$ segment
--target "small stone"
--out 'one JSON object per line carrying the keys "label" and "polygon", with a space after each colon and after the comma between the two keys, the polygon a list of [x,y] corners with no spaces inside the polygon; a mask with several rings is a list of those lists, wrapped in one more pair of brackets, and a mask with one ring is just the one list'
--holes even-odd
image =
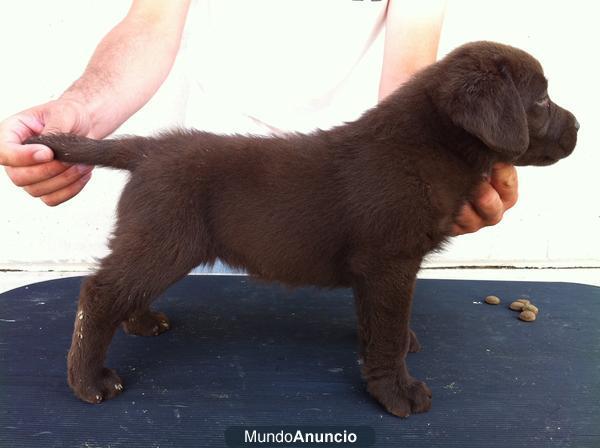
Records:
{"label": "small stone", "polygon": [[496,296],[490,295],[485,298],[485,302],[492,305],[497,305],[500,303],[500,299]]}
{"label": "small stone", "polygon": [[536,316],[534,312],[532,311],[522,311],[519,316],[519,319],[524,321],[528,322],[536,320]]}
{"label": "small stone", "polygon": [[523,298],[522,298],[515,300],[518,302],[520,302],[524,304],[529,304],[531,303],[530,300]]}

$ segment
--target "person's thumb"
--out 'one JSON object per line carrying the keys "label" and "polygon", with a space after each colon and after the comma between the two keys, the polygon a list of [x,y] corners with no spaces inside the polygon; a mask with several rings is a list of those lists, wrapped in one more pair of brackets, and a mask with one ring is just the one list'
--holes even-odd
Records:
{"label": "person's thumb", "polygon": [[67,101],[61,100],[57,100],[47,111],[44,117],[44,127],[41,134],[68,133],[72,133],[81,135],[85,135],[88,130],[88,126],[84,117],[85,114],[81,111],[79,106]]}
{"label": "person's thumb", "polygon": [[43,129],[41,134],[45,135],[50,134],[67,133],[71,133],[75,128],[72,117],[63,115],[55,114],[50,114],[46,121]]}

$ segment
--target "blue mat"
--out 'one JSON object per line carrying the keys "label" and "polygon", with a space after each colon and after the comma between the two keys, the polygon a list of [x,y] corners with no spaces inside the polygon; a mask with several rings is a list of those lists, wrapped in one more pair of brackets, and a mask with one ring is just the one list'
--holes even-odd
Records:
{"label": "blue mat", "polygon": [[[412,324],[424,349],[408,356],[411,374],[427,382],[433,393],[433,410],[402,420],[389,415],[367,395],[357,366],[355,315],[350,290],[323,291],[310,288],[293,290],[255,282],[244,276],[189,276],[169,289],[154,305],[171,318],[172,330],[156,338],[128,336],[119,331],[112,344],[106,365],[116,369],[126,385],[122,396],[99,405],[89,405],[76,399],[66,385],[65,358],[70,342],[80,278],[70,278],[29,285],[0,295],[0,447],[225,447],[225,429],[241,425],[367,426],[374,430],[377,447],[578,447],[600,447],[600,288],[578,284],[554,283],[421,280],[417,285]],[[511,299],[528,295],[541,311],[536,323],[523,323],[506,306]],[[482,298],[491,293],[505,299],[500,307],[481,304]]]}

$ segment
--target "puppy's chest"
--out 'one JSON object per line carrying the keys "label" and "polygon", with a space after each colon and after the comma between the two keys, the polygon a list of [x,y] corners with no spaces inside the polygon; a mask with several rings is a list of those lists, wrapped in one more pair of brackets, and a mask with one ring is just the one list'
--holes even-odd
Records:
{"label": "puppy's chest", "polygon": [[453,226],[464,207],[473,198],[473,194],[479,184],[482,180],[482,176],[470,173],[464,173],[463,175],[451,176],[443,182],[437,183],[429,187],[429,201],[435,223],[436,247],[442,244],[452,233]]}
{"label": "puppy's chest", "polygon": [[455,198],[448,194],[442,196],[434,194],[430,186],[423,184],[416,188],[389,196],[386,201],[379,202],[375,201],[370,204],[365,204],[362,222],[363,238],[386,253],[406,257],[418,257],[438,248],[442,245],[450,233],[453,221]]}
{"label": "puppy's chest", "polygon": [[401,228],[405,235],[404,239],[407,246],[413,246],[424,254],[440,248],[450,236],[454,222],[462,207],[467,201],[469,187],[461,182],[461,185],[451,185],[424,183],[421,188],[419,194],[415,195],[419,199],[408,213],[404,213]]}

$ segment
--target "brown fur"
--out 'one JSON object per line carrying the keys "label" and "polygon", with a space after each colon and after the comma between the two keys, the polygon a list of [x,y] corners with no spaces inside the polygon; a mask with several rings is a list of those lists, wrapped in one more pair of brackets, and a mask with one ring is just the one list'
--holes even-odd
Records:
{"label": "brown fur", "polygon": [[327,131],[281,137],[222,136],[196,131],[175,131],[152,138],[132,137],[101,141],[66,135],[31,138],[52,148],[58,160],[75,163],[96,164],[131,170],[131,177],[122,194],[110,253],[82,287],[72,345],[68,358],[68,381],[78,397],[93,404],[121,393],[121,381],[115,372],[103,366],[106,351],[119,323],[131,334],[154,335],[169,328],[167,316],[151,311],[148,305],[164,290],[198,264],[214,262],[217,257],[232,266],[246,269],[252,276],[293,285],[316,285],[324,287],[352,287],[355,292],[363,370],[369,392],[390,412],[401,417],[430,409],[431,393],[427,386],[409,375],[405,360],[406,352],[419,350],[418,340],[408,326],[414,282],[423,257],[447,240],[453,220],[470,194],[495,162],[541,165],[552,163],[573,152],[578,125],[572,114],[545,99],[547,83],[539,63],[524,51],[498,44],[482,42],[464,45],[419,74],[358,120]]}

